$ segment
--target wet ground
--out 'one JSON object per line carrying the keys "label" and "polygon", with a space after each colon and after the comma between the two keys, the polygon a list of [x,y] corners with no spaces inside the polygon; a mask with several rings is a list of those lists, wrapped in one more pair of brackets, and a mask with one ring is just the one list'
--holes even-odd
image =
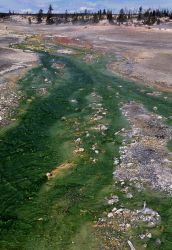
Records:
{"label": "wet ground", "polygon": [[[58,28],[54,27],[48,32],[49,27],[39,25],[40,30],[46,35],[35,35],[27,38],[21,43],[12,46],[11,53],[26,55],[39,55],[38,64],[21,77],[20,81],[14,81],[15,95],[8,93],[1,98],[3,106],[9,96],[16,97],[16,102],[11,99],[15,111],[8,124],[3,124],[0,133],[0,165],[2,179],[1,186],[1,243],[2,249],[60,249],[86,249],[160,249],[164,250],[172,248],[171,233],[171,208],[172,204],[171,191],[171,146],[170,142],[172,121],[171,116],[172,97],[170,93],[157,92],[152,88],[147,88],[140,84],[117,77],[107,70],[107,66],[115,60],[115,54],[106,54],[102,46],[98,52],[96,44],[98,40],[93,40],[93,45],[70,38],[85,34],[82,30],[87,28],[79,27],[59,27],[60,35],[69,35],[68,39],[53,38]],[[21,35],[26,32],[33,34],[35,27],[13,25],[10,27]],[[88,32],[94,32],[94,27],[89,27]],[[4,80],[10,74],[3,74]],[[100,32],[103,27],[99,27],[96,32]],[[114,51],[111,46],[106,51]],[[5,86],[10,86],[7,79]],[[122,58],[120,52],[117,58]],[[106,31],[113,28],[109,26]],[[19,72],[15,70],[11,74]],[[104,41],[101,46],[105,45]]]}

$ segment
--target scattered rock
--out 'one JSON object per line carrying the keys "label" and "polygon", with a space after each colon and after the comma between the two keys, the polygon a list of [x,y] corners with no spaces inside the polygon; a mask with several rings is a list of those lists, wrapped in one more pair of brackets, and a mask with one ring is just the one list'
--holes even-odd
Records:
{"label": "scattered rock", "polygon": [[38,218],[38,221],[43,221],[43,218]]}
{"label": "scattered rock", "polygon": [[147,238],[151,239],[152,238],[152,234],[151,233],[147,233],[146,236]]}
{"label": "scattered rock", "polygon": [[131,193],[127,193],[126,196],[126,198],[130,199],[134,197],[133,196]]}
{"label": "scattered rock", "polygon": [[68,119],[64,116],[62,117],[61,118],[62,121],[66,121]]}
{"label": "scattered rock", "polygon": [[78,101],[75,99],[70,100],[71,103],[76,104]]}
{"label": "scattered rock", "polygon": [[119,200],[118,196],[115,195],[113,196],[112,197],[109,201],[108,199],[108,205],[113,205],[114,203],[118,203],[119,201]]}
{"label": "scattered rock", "polygon": [[73,151],[75,152],[74,153],[78,154],[76,153],[82,153],[86,150],[83,148],[79,148]]}
{"label": "scattered rock", "polygon": [[77,138],[75,141],[75,143],[80,144],[82,142],[81,138]]}
{"label": "scattered rock", "polygon": [[144,240],[146,236],[145,234],[142,234],[138,236],[141,238],[139,239]]}
{"label": "scattered rock", "polygon": [[108,218],[110,218],[114,216],[113,213],[108,213]]}
{"label": "scattered rock", "polygon": [[115,165],[117,166],[113,174],[115,179],[120,181],[127,180],[140,191],[148,184],[152,188],[165,191],[172,194],[172,175],[171,162],[167,159],[170,158],[170,153],[167,147],[167,142],[171,137],[171,130],[162,122],[164,121],[163,117],[149,112],[140,104],[134,102],[130,102],[124,105],[121,109],[123,113],[129,121],[131,126],[132,126],[132,130],[123,130],[124,142],[122,147],[120,147],[120,165],[115,158]]}
{"label": "scattered rock", "polygon": [[112,210],[112,212],[116,212],[117,210],[117,208],[115,206]]}

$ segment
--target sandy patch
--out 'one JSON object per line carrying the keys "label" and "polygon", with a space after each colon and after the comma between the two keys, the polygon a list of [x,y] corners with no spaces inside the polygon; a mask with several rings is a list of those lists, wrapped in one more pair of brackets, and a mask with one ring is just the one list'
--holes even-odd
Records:
{"label": "sandy patch", "polygon": [[63,171],[71,169],[73,166],[74,168],[74,164],[72,163],[64,163],[62,164],[53,170],[49,173],[46,174],[46,175],[48,179],[49,180],[56,177],[58,175],[62,173]]}

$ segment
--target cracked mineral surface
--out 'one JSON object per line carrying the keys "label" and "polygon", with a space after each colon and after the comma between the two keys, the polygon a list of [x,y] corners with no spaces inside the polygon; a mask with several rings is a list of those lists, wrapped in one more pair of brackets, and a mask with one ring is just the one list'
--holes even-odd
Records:
{"label": "cracked mineral surface", "polygon": [[[127,180],[137,182],[141,184],[147,184],[152,188],[164,191],[172,195],[172,165],[171,158],[172,160],[172,155],[169,151],[166,146],[167,142],[171,137],[171,130],[163,123],[165,122],[163,118],[154,113],[148,112],[140,103],[130,102],[126,104],[121,108],[123,113],[128,120],[131,126],[131,130],[126,131],[123,133],[125,140],[123,144],[120,149],[121,156],[120,159],[120,163],[117,167],[114,173],[114,178],[118,180]],[[126,141],[130,140],[130,142]]]}

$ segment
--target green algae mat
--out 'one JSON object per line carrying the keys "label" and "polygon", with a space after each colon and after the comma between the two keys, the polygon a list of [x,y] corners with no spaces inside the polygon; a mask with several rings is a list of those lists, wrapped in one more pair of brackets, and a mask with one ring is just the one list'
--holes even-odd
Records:
{"label": "green algae mat", "polygon": [[[0,250],[16,249],[49,250],[58,249],[62,250],[73,249],[110,249],[104,245],[102,237],[97,231],[95,226],[100,217],[111,210],[105,200],[114,193],[114,182],[112,174],[114,170],[113,159],[119,156],[119,148],[122,142],[122,138],[116,132],[129,126],[119,109],[121,102],[126,102],[132,100],[142,103],[148,109],[152,111],[154,106],[158,107],[158,113],[167,118],[168,126],[172,125],[170,118],[172,103],[172,97],[169,93],[166,100],[163,95],[156,97],[145,94],[154,90],[150,88],[147,89],[140,85],[116,77],[106,70],[106,63],[116,59],[111,56],[105,57],[93,51],[83,50],[72,48],[75,53],[69,55],[65,54],[65,49],[48,41],[46,52],[44,46],[30,47],[39,54],[39,65],[28,72],[26,76],[17,83],[17,87],[23,94],[15,116],[16,122],[9,126],[0,130],[0,162],[1,180],[0,189],[1,197],[0,203],[1,227]],[[123,206],[130,208],[141,207],[145,199],[149,205],[161,215],[161,225],[152,232],[152,237],[148,244],[146,249],[172,249],[172,198],[160,192],[144,192],[140,194],[136,192],[132,202],[123,199]],[[84,61],[87,53],[91,54],[93,59],[91,63]],[[18,46],[19,48],[28,49],[28,41]],[[154,243],[157,237],[162,241],[158,247]],[[138,242],[137,249],[142,249]],[[168,146],[171,148],[171,141]]]}

